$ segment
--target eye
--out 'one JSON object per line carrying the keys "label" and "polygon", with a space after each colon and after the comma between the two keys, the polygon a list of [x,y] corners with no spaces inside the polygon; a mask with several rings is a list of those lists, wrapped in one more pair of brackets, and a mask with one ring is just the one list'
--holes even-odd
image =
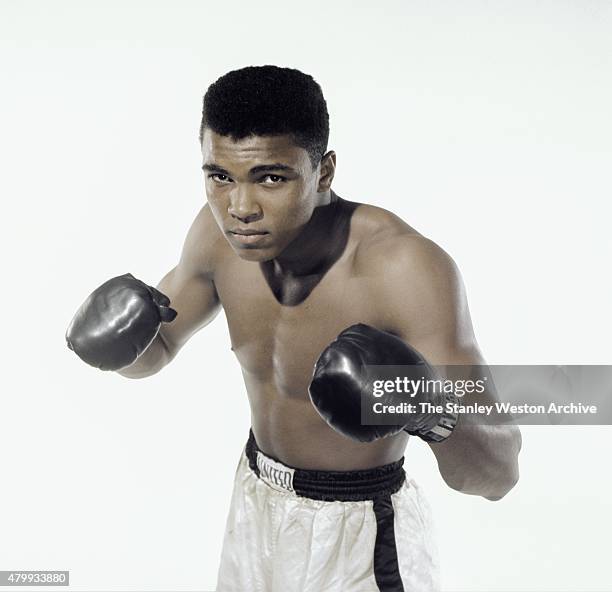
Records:
{"label": "eye", "polygon": [[281,176],[272,174],[268,174],[261,178],[261,182],[264,184],[269,185],[274,185],[279,184],[287,180],[286,179],[286,178]]}
{"label": "eye", "polygon": [[212,173],[207,176],[214,181],[220,184],[225,184],[231,182],[231,180],[227,175],[218,173]]}

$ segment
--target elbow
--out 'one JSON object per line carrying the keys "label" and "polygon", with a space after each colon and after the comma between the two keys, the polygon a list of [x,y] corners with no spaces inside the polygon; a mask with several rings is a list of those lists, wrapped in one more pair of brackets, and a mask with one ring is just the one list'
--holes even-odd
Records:
{"label": "elbow", "polygon": [[518,463],[515,468],[502,477],[498,479],[494,489],[482,497],[490,501],[498,501],[504,498],[517,484],[519,480],[519,476]]}
{"label": "elbow", "polygon": [[518,459],[519,454],[522,447],[522,437],[520,431],[516,426],[512,426],[513,428],[510,434],[512,452],[508,461],[502,464],[495,480],[496,486],[495,491],[484,497],[490,501],[499,501],[504,497],[517,485],[520,475]]}
{"label": "elbow", "polygon": [[490,501],[498,501],[505,497],[518,483],[519,477],[518,466],[514,468],[502,471],[498,469],[495,473],[487,471],[479,475],[464,476],[461,478],[455,478],[443,477],[446,484],[452,489],[460,493],[471,495],[481,496]]}
{"label": "elbow", "polygon": [[471,464],[470,470],[460,472],[454,471],[449,474],[443,475],[444,479],[448,486],[459,492],[483,497],[490,501],[498,501],[504,498],[517,484],[519,480],[519,464],[518,459],[522,444],[521,434],[516,425],[504,430],[500,435],[503,439],[501,445],[495,446],[493,454],[484,455],[476,462]]}

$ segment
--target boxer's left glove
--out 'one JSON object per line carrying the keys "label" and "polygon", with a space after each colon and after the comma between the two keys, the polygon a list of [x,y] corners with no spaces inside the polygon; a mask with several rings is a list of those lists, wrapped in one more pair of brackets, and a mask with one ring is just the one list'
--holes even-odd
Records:
{"label": "boxer's left glove", "polygon": [[176,311],[169,307],[170,301],[164,294],[127,273],[109,280],[92,292],[75,314],[66,332],[67,345],[86,363],[102,370],[119,370],[132,364],[146,349],[156,337],[162,322],[171,322],[177,315]]}
{"label": "boxer's left glove", "polygon": [[[345,329],[321,354],[315,366],[313,378],[309,388],[311,401],[324,420],[338,432],[357,441],[368,442],[398,433],[403,430],[413,435],[417,435],[427,441],[441,441],[450,435],[457,421],[456,415],[445,413],[412,413],[402,416],[403,423],[396,425],[361,425],[361,398],[369,395],[366,391],[368,386],[364,367],[368,365],[418,366],[419,375],[426,379],[436,379],[434,371],[420,353],[398,337],[364,324],[356,324]],[[411,402],[420,409],[419,403],[425,402],[444,407],[449,396],[443,392],[420,393]],[[387,403],[397,403],[407,398],[386,396]]]}

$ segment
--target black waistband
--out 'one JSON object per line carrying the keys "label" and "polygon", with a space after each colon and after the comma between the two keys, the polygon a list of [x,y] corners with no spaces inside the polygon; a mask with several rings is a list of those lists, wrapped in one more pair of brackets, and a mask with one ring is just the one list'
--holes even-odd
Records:
{"label": "black waistband", "polygon": [[398,491],[405,481],[405,473],[403,467],[404,457],[395,462],[370,469],[353,471],[330,471],[308,470],[289,467],[277,459],[261,452],[258,447],[251,430],[245,450],[251,469],[260,477],[257,462],[257,452],[294,470],[293,479],[293,489],[297,495],[313,499],[327,501],[357,501],[368,500],[390,495]]}

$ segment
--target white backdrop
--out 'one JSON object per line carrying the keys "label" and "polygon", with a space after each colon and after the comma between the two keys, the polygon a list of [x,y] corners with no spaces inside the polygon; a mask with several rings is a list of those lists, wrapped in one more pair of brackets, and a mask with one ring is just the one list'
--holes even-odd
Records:
{"label": "white backdrop", "polygon": [[[72,591],[213,590],[233,472],[250,424],[245,392],[222,315],[192,339],[174,362],[156,376],[135,382],[87,367],[64,346],[64,332],[73,313],[88,293],[109,277],[129,271],[153,285],[176,263],[186,231],[204,199],[198,137],[202,93],[220,74],[243,65],[271,63],[296,67],[312,74],[323,87],[331,113],[331,147],[338,152],[338,171],[334,187],[341,196],[389,208],[445,248],[462,269],[479,342],[489,363],[610,363],[610,267],[612,4],[605,0],[396,1],[214,2],[0,0],[0,113],[2,294],[4,298],[0,408],[0,570],[70,570]],[[608,545],[610,528],[610,427],[524,427],[520,484],[499,503],[460,494],[445,487],[426,444],[410,442],[406,467],[424,486],[437,519],[445,591],[611,591]]]}

